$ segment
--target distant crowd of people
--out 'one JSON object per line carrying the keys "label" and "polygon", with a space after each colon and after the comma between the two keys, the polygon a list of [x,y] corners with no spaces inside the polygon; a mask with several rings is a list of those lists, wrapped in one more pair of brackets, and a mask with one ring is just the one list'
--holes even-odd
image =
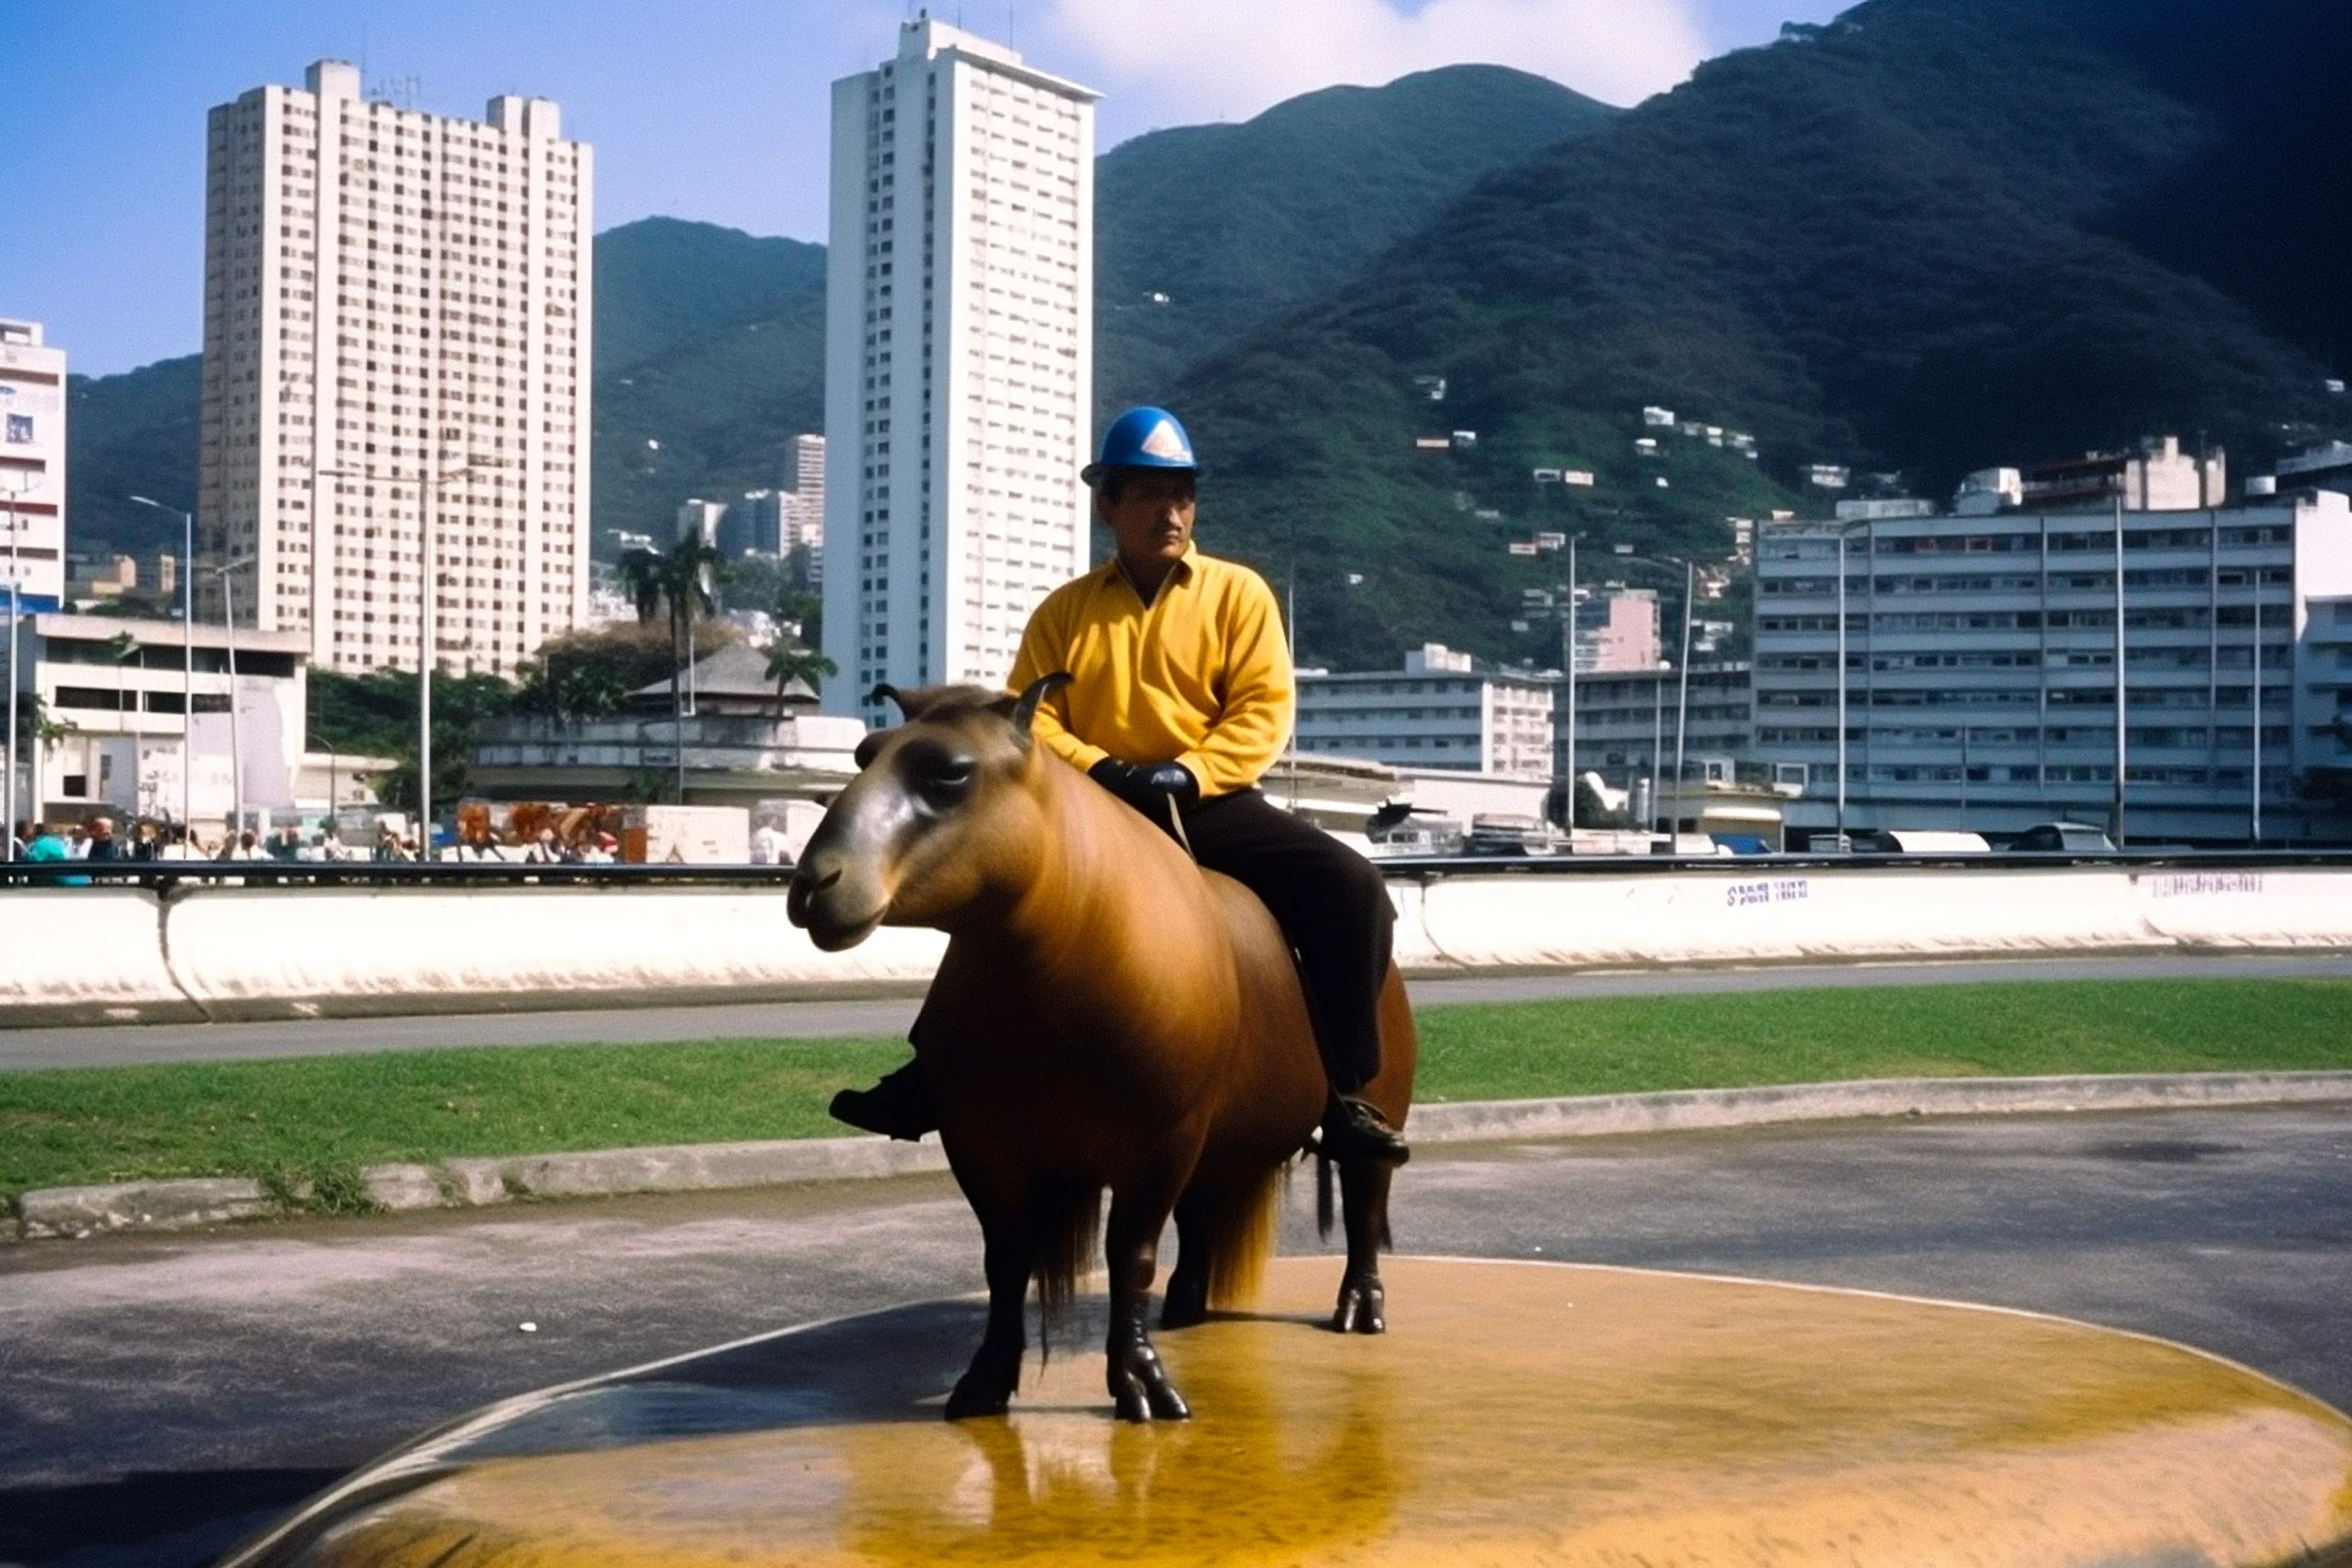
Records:
{"label": "distant crowd of people", "polygon": [[[4,858],[19,862],[204,862],[219,863],[419,862],[426,857],[416,835],[382,825],[372,847],[348,844],[331,827],[305,832],[290,823],[266,834],[248,828],[211,832],[182,823],[139,823],[120,834],[111,817],[95,816],[86,821],[15,824]],[[488,837],[437,847],[432,858],[444,862],[508,862],[528,864],[605,864],[618,860],[618,840],[609,833],[593,835],[582,843],[562,843],[551,831],[542,831],[532,843],[508,846]]]}

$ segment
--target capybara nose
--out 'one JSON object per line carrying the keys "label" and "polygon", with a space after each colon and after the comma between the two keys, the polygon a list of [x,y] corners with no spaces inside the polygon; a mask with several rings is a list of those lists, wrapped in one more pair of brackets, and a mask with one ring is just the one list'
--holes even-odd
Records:
{"label": "capybara nose", "polygon": [[787,904],[787,919],[797,928],[807,929],[810,900],[814,897],[835,885],[841,879],[843,868],[836,863],[822,868],[806,858],[796,870],[789,888]]}

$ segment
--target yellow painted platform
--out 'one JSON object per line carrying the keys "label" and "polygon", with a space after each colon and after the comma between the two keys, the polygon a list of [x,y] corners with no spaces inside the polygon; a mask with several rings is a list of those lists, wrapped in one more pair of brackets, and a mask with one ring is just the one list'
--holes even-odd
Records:
{"label": "yellow painted platform", "polygon": [[1856,1293],[1600,1268],[1402,1258],[1389,1263],[1391,1334],[1347,1339],[1323,1331],[1338,1264],[1316,1258],[1276,1264],[1263,1312],[1159,1338],[1197,1418],[1188,1424],[1133,1428],[1109,1419],[1098,1353],[1058,1355],[1006,1419],[948,1426],[937,1402],[978,1334],[977,1307],[955,1301],[852,1319],[494,1409],[358,1479],[353,1493],[243,1561],[254,1568],[522,1568],[783,1564],[1888,1564],[2039,1568],[2273,1564],[2352,1535],[2352,1422],[2318,1402],[2230,1363],[2174,1345],[2048,1318]]}

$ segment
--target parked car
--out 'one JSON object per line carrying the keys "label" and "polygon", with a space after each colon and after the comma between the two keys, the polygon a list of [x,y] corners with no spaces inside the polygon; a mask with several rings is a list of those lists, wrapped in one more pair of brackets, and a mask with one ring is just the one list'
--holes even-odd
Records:
{"label": "parked car", "polygon": [[2009,850],[2021,852],[2113,853],[2116,847],[2100,827],[2077,823],[2059,822],[2038,825],[2026,830],[2006,847]]}
{"label": "parked car", "polygon": [[1946,830],[1885,829],[1855,831],[1848,835],[1853,851],[1859,853],[1882,853],[1920,855],[1989,854],[1991,846],[1979,834]]}

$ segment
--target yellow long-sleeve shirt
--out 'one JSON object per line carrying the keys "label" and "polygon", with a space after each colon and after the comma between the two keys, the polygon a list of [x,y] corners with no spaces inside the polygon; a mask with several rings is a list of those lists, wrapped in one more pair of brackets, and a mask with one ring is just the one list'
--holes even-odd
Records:
{"label": "yellow long-sleeve shirt", "polygon": [[1291,731],[1296,684],[1275,597],[1264,579],[1248,568],[1188,549],[1147,607],[1116,560],[1061,586],[1040,605],[1028,621],[1008,684],[1016,692],[1045,674],[1066,669],[1075,680],[1039,706],[1031,732],[1082,771],[1108,755],[1143,765],[1176,760],[1194,773],[1205,799],[1252,786],[1281,753]]}

